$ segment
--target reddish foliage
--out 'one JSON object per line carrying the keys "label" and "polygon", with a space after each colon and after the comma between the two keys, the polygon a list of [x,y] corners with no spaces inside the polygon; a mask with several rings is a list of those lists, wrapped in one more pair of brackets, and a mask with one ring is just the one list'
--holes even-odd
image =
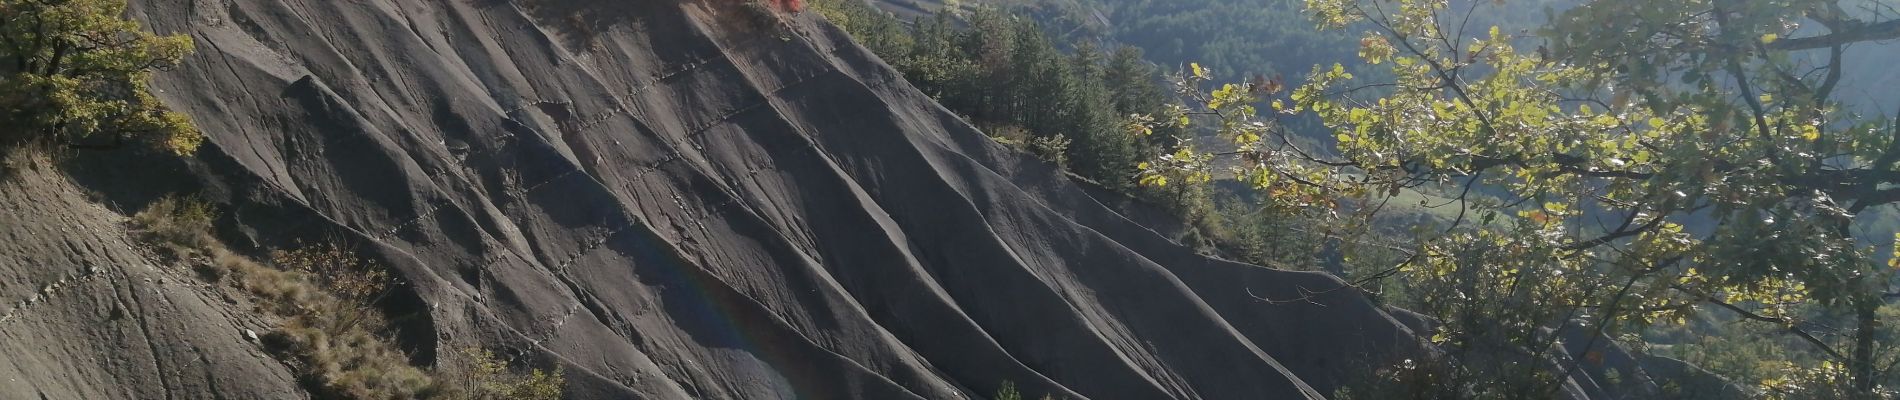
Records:
{"label": "reddish foliage", "polygon": [[781,10],[792,12],[802,12],[802,0],[774,0]]}

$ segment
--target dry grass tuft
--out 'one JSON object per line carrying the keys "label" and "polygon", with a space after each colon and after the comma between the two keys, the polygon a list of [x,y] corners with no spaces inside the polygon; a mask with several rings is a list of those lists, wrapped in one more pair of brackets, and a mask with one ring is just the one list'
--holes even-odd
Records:
{"label": "dry grass tuft", "polygon": [[132,217],[132,222],[138,232],[172,256],[183,259],[198,255],[203,249],[214,247],[210,233],[217,214],[208,203],[195,197],[184,197],[172,195],[160,198]]}

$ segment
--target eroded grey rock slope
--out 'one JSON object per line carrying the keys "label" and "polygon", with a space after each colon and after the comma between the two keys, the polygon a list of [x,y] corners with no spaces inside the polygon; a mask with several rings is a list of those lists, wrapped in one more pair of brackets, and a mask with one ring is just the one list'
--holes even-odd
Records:
{"label": "eroded grey rock slope", "polygon": [[172,265],[157,262],[125,229],[124,217],[87,197],[62,174],[43,167],[0,172],[0,271],[0,399],[129,399],[218,398],[291,399],[305,397],[291,372],[246,337],[245,332],[267,332],[268,325],[241,300],[196,279]]}
{"label": "eroded grey rock slope", "polygon": [[159,31],[190,33],[200,50],[158,82],[167,103],[192,116],[211,138],[192,168],[226,209],[227,230],[259,247],[342,232],[367,246],[409,283],[398,305],[413,347],[440,351],[476,343],[511,347],[539,366],[564,366],[575,398],[876,399],[984,397],[1009,380],[1029,394],[1074,398],[1300,398],[1332,393],[1346,373],[1408,353],[1415,336],[1381,309],[1322,274],[1282,271],[1202,257],[1104,205],[1114,201],[1073,182],[1048,165],[1002,148],[937,105],[816,15],[796,16],[781,28],[759,23],[741,7],[695,1],[315,0],[141,0],[133,13]]}

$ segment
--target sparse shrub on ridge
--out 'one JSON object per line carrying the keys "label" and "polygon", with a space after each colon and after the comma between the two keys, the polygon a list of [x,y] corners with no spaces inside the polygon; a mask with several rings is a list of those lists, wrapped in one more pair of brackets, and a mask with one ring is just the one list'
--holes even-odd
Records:
{"label": "sparse shrub on ridge", "polygon": [[[993,400],[1023,400],[1024,398],[1022,394],[1013,382],[1005,380],[1000,386]],[[1045,395],[1039,400],[1053,400],[1054,396]]]}
{"label": "sparse shrub on ridge", "polygon": [[492,352],[479,348],[472,347],[463,349],[441,368],[443,383],[459,394],[458,398],[477,400],[559,399],[566,382],[560,369],[550,372],[543,370],[534,370],[524,374],[511,372],[508,363],[497,358]]}
{"label": "sparse shrub on ridge", "polygon": [[273,267],[231,251],[210,233],[216,213],[212,206],[196,197],[166,196],[132,217],[133,228],[175,261],[192,264],[209,282],[226,283],[254,297],[260,311],[279,319],[278,326],[261,338],[267,350],[291,364],[307,388],[321,398],[368,399],[558,399],[564,382],[560,370],[515,373],[486,353],[450,355],[443,363],[457,366],[432,371],[409,364],[409,357],[385,335],[392,329],[375,304],[386,292],[391,279],[382,265],[358,257],[336,243],[300,244],[297,248],[272,252]]}
{"label": "sparse shrub on ridge", "polygon": [[307,244],[301,242],[293,249],[271,251],[271,263],[284,270],[298,272],[306,280],[325,290],[345,303],[360,306],[336,310],[338,322],[348,325],[354,325],[374,316],[376,312],[372,307],[386,295],[390,279],[386,270],[379,264],[358,258],[334,242]]}
{"label": "sparse shrub on ridge", "polygon": [[[277,258],[293,264],[270,267],[230,251],[210,233],[215,211],[208,203],[193,197],[168,196],[156,201],[132,218],[133,226],[177,261],[192,264],[207,278],[229,284],[255,297],[263,312],[281,319],[279,326],[262,338],[269,351],[289,361],[307,386],[321,396],[339,398],[412,398],[437,397],[441,392],[428,372],[408,364],[408,356],[376,331],[387,330],[387,324],[367,299],[354,293],[335,292],[320,282],[356,282],[371,278],[343,277],[355,273],[317,262],[359,268],[365,263],[345,254],[335,245],[318,246],[308,250],[292,250]],[[321,280],[312,280],[312,275],[329,275]]]}

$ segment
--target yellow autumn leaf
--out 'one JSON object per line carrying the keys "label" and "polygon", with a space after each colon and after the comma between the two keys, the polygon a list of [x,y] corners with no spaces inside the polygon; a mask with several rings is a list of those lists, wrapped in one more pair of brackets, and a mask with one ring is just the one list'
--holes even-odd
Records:
{"label": "yellow autumn leaf", "polygon": [[1234,142],[1237,145],[1248,145],[1259,141],[1259,135],[1247,132],[1243,132],[1235,135]]}
{"label": "yellow autumn leaf", "polygon": [[1774,33],[1768,33],[1761,36],[1760,39],[1761,43],[1765,44],[1769,44],[1774,42],[1779,39],[1779,35]]}

